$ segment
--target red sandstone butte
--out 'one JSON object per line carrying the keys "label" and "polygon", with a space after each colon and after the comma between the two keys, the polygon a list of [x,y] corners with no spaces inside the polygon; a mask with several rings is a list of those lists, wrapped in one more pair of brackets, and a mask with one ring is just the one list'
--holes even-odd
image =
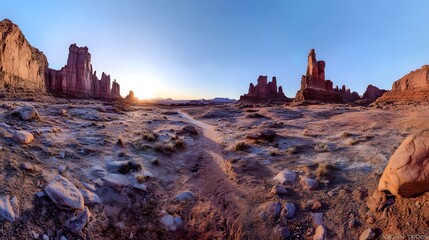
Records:
{"label": "red sandstone butte", "polygon": [[281,86],[277,87],[277,82],[276,77],[273,77],[271,82],[268,83],[267,76],[260,75],[258,78],[256,87],[253,83],[250,83],[248,93],[240,96],[240,100],[243,101],[264,102],[265,101],[286,101],[289,99],[285,95]]}
{"label": "red sandstone butte", "polygon": [[311,49],[308,56],[308,65],[306,75],[303,75],[301,79],[301,86],[300,90],[296,94],[295,101],[314,100],[330,103],[344,103],[353,102],[358,100],[361,98],[357,92],[352,92],[343,85],[341,89],[337,87],[333,89],[333,82],[330,80],[325,80],[325,69],[326,63],[323,61],[316,61],[316,54],[314,49]]}
{"label": "red sandstone butte", "polygon": [[363,95],[362,99],[370,101],[374,101],[383,95],[388,90],[380,89],[377,87],[370,84],[371,85],[368,85],[366,90],[364,94]]}

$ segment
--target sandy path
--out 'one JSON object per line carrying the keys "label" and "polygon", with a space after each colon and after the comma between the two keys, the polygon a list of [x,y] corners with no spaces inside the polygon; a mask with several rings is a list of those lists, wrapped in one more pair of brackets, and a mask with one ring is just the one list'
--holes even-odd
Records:
{"label": "sandy path", "polygon": [[[190,222],[199,223],[203,222],[215,228],[208,231],[209,235],[205,235],[203,238],[219,237],[222,238],[236,238],[240,233],[242,224],[240,222],[240,213],[247,208],[245,199],[242,192],[229,180],[229,176],[225,172],[225,160],[222,154],[222,148],[219,143],[221,139],[218,132],[215,131],[214,127],[193,118],[185,112],[179,112],[180,115],[190,123],[199,127],[203,130],[199,139],[200,143],[200,149],[206,156],[204,166],[200,171],[199,177],[190,183],[198,187],[199,192],[205,199],[194,206],[194,210],[190,217]],[[200,225],[198,228],[204,227],[207,231],[207,226]],[[204,216],[197,216],[205,212]]]}

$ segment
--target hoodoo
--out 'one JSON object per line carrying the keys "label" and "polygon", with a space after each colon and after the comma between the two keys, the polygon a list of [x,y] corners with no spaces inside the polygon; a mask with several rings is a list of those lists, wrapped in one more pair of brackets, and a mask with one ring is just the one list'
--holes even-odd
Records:
{"label": "hoodoo", "polygon": [[343,85],[342,88],[333,88],[333,82],[330,80],[325,80],[325,69],[326,63],[323,61],[316,61],[316,54],[314,49],[311,49],[308,56],[308,65],[306,75],[303,75],[301,79],[301,86],[300,90],[296,93],[295,101],[312,100],[317,100],[322,102],[335,103],[344,103],[353,102],[358,100],[361,98],[357,92],[352,92]]}

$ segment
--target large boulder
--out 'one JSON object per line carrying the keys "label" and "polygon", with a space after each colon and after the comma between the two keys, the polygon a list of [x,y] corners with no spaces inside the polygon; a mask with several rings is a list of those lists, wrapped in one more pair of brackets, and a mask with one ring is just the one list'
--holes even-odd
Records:
{"label": "large boulder", "polygon": [[84,210],[84,201],[83,197],[79,191],[74,184],[69,181],[65,178],[59,175],[57,175],[45,188],[45,192],[58,207],[66,209],[75,209]]}
{"label": "large boulder", "polygon": [[429,130],[425,130],[417,134],[408,136],[401,144],[391,157],[383,173],[379,182],[378,189],[380,191],[384,191],[386,190],[396,196],[405,197],[410,197],[425,192],[429,190]]}

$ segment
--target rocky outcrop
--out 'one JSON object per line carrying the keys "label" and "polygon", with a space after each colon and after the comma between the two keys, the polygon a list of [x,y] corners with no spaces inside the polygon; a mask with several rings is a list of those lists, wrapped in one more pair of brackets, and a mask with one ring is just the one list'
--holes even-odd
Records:
{"label": "rocky outcrop", "polygon": [[421,68],[411,72],[400,79],[394,82],[391,90],[387,92],[381,97],[376,102],[397,102],[395,103],[404,102],[412,102],[410,101],[419,102],[429,102],[429,65],[425,65],[421,67]]}
{"label": "rocky outcrop", "polygon": [[47,57],[37,49],[30,45],[21,31],[18,26],[13,23],[8,19],[5,19],[0,22],[0,89],[4,88],[9,89],[28,90],[38,92],[45,92],[45,84],[46,72],[48,65]]}
{"label": "rocky outcrop", "polygon": [[361,98],[357,92],[352,92],[343,85],[342,88],[333,88],[333,81],[325,79],[325,69],[326,63],[323,61],[316,61],[316,54],[314,49],[311,49],[308,56],[308,65],[306,75],[303,75],[301,79],[301,88],[297,93],[295,97],[295,101],[314,100],[331,103],[344,103],[353,102],[358,100]]}
{"label": "rocky outcrop", "polygon": [[271,82],[268,82],[267,77],[260,75],[257,81],[256,87],[253,83],[250,83],[249,89],[247,94],[240,96],[240,101],[251,101],[255,102],[272,101],[286,101],[288,100],[283,91],[282,87],[280,85],[277,89],[277,82],[276,77],[273,77]]}
{"label": "rocky outcrop", "polygon": [[380,89],[377,87],[370,84],[371,85],[368,85],[366,90],[364,94],[363,95],[362,99],[371,101],[375,101],[375,100],[383,95],[388,90]]}
{"label": "rocky outcrop", "polygon": [[408,136],[401,144],[390,159],[383,173],[379,182],[378,189],[380,191],[384,191],[386,190],[396,196],[405,197],[410,197],[424,192],[429,191],[429,130],[425,130],[415,135]]}
{"label": "rocky outcrop", "polygon": [[89,98],[111,99],[120,98],[120,87],[116,80],[112,83],[112,87],[110,87],[111,83],[110,75],[108,75],[103,72],[100,79],[97,78],[96,73],[93,69],[91,63],[91,55],[89,52],[87,47],[78,47],[75,43],[69,46],[69,53],[67,63],[61,70],[57,70],[49,69],[46,84],[48,91],[54,93],[63,94],[74,97]]}

